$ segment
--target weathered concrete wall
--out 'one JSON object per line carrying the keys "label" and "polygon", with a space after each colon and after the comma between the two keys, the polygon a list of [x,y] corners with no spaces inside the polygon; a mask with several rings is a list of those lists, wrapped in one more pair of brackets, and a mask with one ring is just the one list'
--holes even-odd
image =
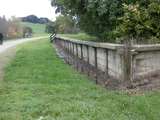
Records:
{"label": "weathered concrete wall", "polygon": [[147,77],[152,76],[156,74],[159,74],[160,68],[160,45],[144,45],[138,46],[138,45],[136,46],[135,44],[134,48],[135,54],[133,54],[132,64],[133,78],[142,77]]}
{"label": "weathered concrete wall", "polygon": [[120,53],[118,49],[123,49],[123,45],[118,44],[100,43],[90,42],[75,40],[73,40],[65,38],[61,38],[57,37],[56,39],[58,40],[58,44],[71,54],[74,56],[75,56],[89,64],[90,66],[94,67],[99,70],[105,73],[109,76],[117,80],[123,81],[124,77],[123,65],[124,66],[123,54]]}
{"label": "weathered concrete wall", "polygon": [[70,54],[72,59],[71,58],[72,63],[76,63],[80,60],[81,65],[79,66],[89,67],[85,70],[88,71],[89,69],[89,73],[97,79],[98,78],[103,78],[103,82],[104,84],[108,84],[108,79],[116,81],[119,84],[123,84],[124,82],[124,86],[127,87],[136,81],[139,80],[137,85],[139,84],[143,84],[143,78],[150,77],[160,72],[160,45],[133,45],[128,47],[125,45],[120,44],[100,43],[84,41],[77,40],[60,37],[56,37],[55,40],[56,45],[63,49],[64,52],[67,52],[68,57]]}

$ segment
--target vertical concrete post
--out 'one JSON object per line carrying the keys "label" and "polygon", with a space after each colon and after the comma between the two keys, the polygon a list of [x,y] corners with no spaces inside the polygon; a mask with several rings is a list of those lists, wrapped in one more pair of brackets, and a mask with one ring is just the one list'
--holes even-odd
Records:
{"label": "vertical concrete post", "polygon": [[84,45],[80,44],[81,52],[81,60],[83,60],[83,46]]}
{"label": "vertical concrete post", "polygon": [[[70,40],[70,56],[72,56],[72,42]],[[72,64],[72,59],[70,59],[70,64]]]}
{"label": "vertical concrete post", "polygon": [[76,58],[76,63],[77,71],[79,66],[78,64],[79,60],[78,59],[79,55],[78,57],[78,44],[76,44],[76,54],[77,60]]}
{"label": "vertical concrete post", "polygon": [[87,64],[88,64],[87,68],[88,76],[90,75],[89,68],[89,64],[90,66],[89,62],[90,58],[89,60],[89,47],[90,46],[86,45],[87,51]]}
{"label": "vertical concrete post", "polygon": [[78,44],[76,44],[76,55],[78,58],[79,53],[78,55]]}
{"label": "vertical concrete post", "polygon": [[69,43],[70,42],[66,41],[67,53],[67,63],[69,63]]}
{"label": "vertical concrete post", "polygon": [[74,43],[72,42],[73,54],[74,57]]}
{"label": "vertical concrete post", "polygon": [[64,40],[62,38],[61,43],[61,48],[63,49]]}
{"label": "vertical concrete post", "polygon": [[62,47],[65,48],[65,40],[63,40],[62,43]]}
{"label": "vertical concrete post", "polygon": [[105,49],[106,57],[106,76],[109,77],[109,75],[108,70],[109,72],[108,67],[108,49]]}
{"label": "vertical concrete post", "polygon": [[69,42],[67,41],[66,40],[67,44],[67,52],[69,52]]}
{"label": "vertical concrete post", "polygon": [[70,50],[70,54],[71,56],[72,49],[71,42],[69,42]]}
{"label": "vertical concrete post", "polygon": [[[81,63],[83,60],[83,46],[84,45],[80,44],[81,54]],[[81,72],[83,72],[83,65],[81,65]]]}
{"label": "vertical concrete post", "polygon": [[65,44],[66,52],[68,49],[68,45],[66,40],[65,39]]}
{"label": "vertical concrete post", "polygon": [[94,47],[94,53],[95,59],[94,57],[95,61],[96,75],[95,73],[96,84],[98,84],[98,72],[97,74],[98,70],[98,65],[97,58],[98,60],[97,55],[97,49],[98,48]]}
{"label": "vertical concrete post", "polygon": [[75,54],[74,50],[75,48],[74,47],[74,43],[72,41],[72,55],[73,59],[72,60],[72,64],[75,65],[75,59],[74,52]]}
{"label": "vertical concrete post", "polygon": [[125,40],[124,47],[124,78],[126,85],[127,88],[131,88],[132,86],[132,64],[131,66],[132,62],[132,58],[131,47],[132,49],[131,41],[129,40]]}

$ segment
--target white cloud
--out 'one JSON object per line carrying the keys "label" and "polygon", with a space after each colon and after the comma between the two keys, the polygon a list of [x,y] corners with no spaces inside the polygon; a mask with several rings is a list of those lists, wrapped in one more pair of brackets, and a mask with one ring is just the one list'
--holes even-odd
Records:
{"label": "white cloud", "polygon": [[14,16],[19,17],[21,17],[33,14],[38,16],[39,17],[47,17],[53,20],[54,20],[56,16],[54,12],[55,11],[53,7],[50,4],[50,0],[0,0],[0,16],[4,15],[8,17]]}

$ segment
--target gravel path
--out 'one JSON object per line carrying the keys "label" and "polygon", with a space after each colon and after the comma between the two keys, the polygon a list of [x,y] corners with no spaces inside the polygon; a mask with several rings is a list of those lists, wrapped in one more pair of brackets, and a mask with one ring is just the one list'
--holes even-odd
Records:
{"label": "gravel path", "polygon": [[46,38],[48,37],[36,37],[34,38],[20,39],[3,42],[5,43],[2,45],[0,45],[0,80],[2,80],[4,75],[4,69],[5,67],[14,56],[15,56],[16,52],[16,45],[17,45],[27,42],[41,39]]}
{"label": "gravel path", "polygon": [[29,38],[23,39],[12,40],[4,42],[3,45],[0,45],[0,53],[1,53],[7,50],[8,49],[13,47],[17,45],[22,43],[31,41],[41,39],[46,38],[48,37],[37,37],[33,38]]}

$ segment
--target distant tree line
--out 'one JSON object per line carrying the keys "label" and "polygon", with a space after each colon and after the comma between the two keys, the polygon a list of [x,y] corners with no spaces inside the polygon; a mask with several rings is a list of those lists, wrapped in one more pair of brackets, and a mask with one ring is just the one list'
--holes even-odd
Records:
{"label": "distant tree line", "polygon": [[19,18],[23,21],[22,22],[38,23],[41,24],[46,24],[47,23],[51,21],[47,18],[43,18],[45,17],[38,18],[38,17],[34,15],[30,15],[28,16]]}
{"label": "distant tree line", "polygon": [[71,33],[76,33],[80,31],[78,24],[77,25],[75,18],[74,20],[71,16],[67,16],[61,15],[57,17],[56,20],[57,21],[47,23],[46,28],[46,32],[49,33],[56,33],[54,32],[62,34]]}
{"label": "distant tree line", "polygon": [[160,0],[52,0],[52,6],[56,7],[56,13],[60,13],[67,17],[69,15],[76,20],[80,28],[86,32],[92,35],[94,35],[102,39],[113,42],[113,40],[126,39],[130,38],[139,40],[139,41],[144,39],[147,40],[151,40],[160,41]]}
{"label": "distant tree line", "polygon": [[0,17],[0,33],[2,33],[5,39],[17,38],[22,37],[23,32],[23,28],[20,26],[20,22],[19,19],[18,19],[14,17],[10,18],[12,19],[6,20],[6,18],[4,17]]}
{"label": "distant tree line", "polygon": [[19,19],[15,17],[13,17],[8,20],[3,16],[4,17],[0,17],[0,33],[2,33],[4,37],[4,39],[7,39],[20,38],[24,37],[24,34],[30,33],[31,35],[32,31],[31,28],[28,28],[21,26],[21,22],[20,19]]}

